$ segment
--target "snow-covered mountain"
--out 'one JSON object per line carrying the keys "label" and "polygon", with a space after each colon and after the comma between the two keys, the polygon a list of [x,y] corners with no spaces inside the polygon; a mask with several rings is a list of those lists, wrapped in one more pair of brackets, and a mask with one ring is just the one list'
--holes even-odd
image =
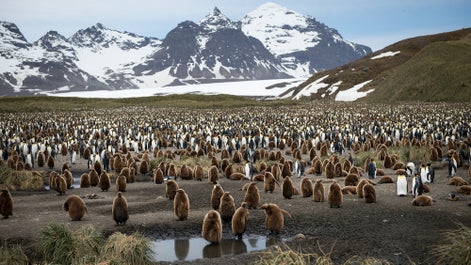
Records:
{"label": "snow-covered mountain", "polygon": [[279,62],[263,45],[259,40],[245,35],[236,22],[231,21],[216,8],[211,13],[198,23],[187,21],[180,23],[176,28],[169,32],[163,41],[160,49],[150,56],[141,64],[137,65],[133,68],[137,76],[147,76],[156,74],[160,72],[164,72],[173,77],[172,85],[198,83],[214,82],[214,80],[248,80],[286,78],[290,76],[285,73],[283,68]]}
{"label": "snow-covered mountain", "polygon": [[64,37],[56,32],[49,32],[34,44],[28,43],[15,24],[7,22],[0,22],[0,36],[1,40],[0,51],[0,92],[2,95],[21,94],[53,89],[60,90],[74,90],[103,89],[107,88],[107,85],[97,80],[94,76],[79,68],[75,63],[74,51],[70,49]]}
{"label": "snow-covered mountain", "polygon": [[255,10],[249,13],[242,19],[241,24],[242,31],[249,36],[254,37],[262,41],[269,51],[282,61],[283,66],[287,68],[288,73],[295,76],[309,75],[321,70],[334,68],[362,57],[372,52],[370,47],[353,43],[343,39],[341,35],[336,30],[325,25],[317,21],[312,16],[306,16],[274,3],[265,3]]}
{"label": "snow-covered mountain", "polygon": [[222,81],[274,79],[307,76],[318,70],[335,67],[363,56],[372,51],[367,47],[351,43],[342,39],[336,30],[327,27],[309,16],[305,16],[272,3],[266,3],[247,15],[240,21],[232,21],[216,8],[199,22],[185,21],[180,23],[162,40],[109,29],[99,23],[88,28],[80,30],[68,38],[54,31],[48,32],[36,42],[29,43],[14,23],[0,22],[0,95],[22,94],[42,91],[65,92],[63,91],[109,90],[160,87],[174,85],[217,82]]}

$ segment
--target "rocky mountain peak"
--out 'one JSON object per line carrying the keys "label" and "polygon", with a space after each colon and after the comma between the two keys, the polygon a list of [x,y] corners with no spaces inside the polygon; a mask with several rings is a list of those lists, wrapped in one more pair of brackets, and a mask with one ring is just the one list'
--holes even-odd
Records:
{"label": "rocky mountain peak", "polygon": [[35,44],[47,49],[58,48],[60,48],[66,46],[63,44],[67,43],[67,39],[56,31],[49,31],[47,33],[34,43]]}
{"label": "rocky mountain peak", "polygon": [[10,45],[15,47],[16,48],[27,48],[31,46],[26,39],[17,26],[13,23],[4,21],[0,21],[0,39],[2,40],[2,44],[4,44],[5,45],[0,45],[0,49],[7,49]]}
{"label": "rocky mountain peak", "polygon": [[274,3],[266,3],[246,15],[241,22],[241,29],[247,35],[259,39],[269,51],[282,61],[284,66],[295,76],[308,76],[317,71],[328,69],[347,63],[362,57],[371,51],[370,48],[343,40],[341,35],[335,30],[315,20],[312,16],[304,15]]}
{"label": "rocky mountain peak", "polygon": [[226,16],[216,7],[215,7],[212,12],[209,13],[205,18],[200,21],[199,25],[205,30],[209,32],[214,32],[222,28],[228,28],[237,29],[238,27],[238,23],[234,22],[233,22]]}

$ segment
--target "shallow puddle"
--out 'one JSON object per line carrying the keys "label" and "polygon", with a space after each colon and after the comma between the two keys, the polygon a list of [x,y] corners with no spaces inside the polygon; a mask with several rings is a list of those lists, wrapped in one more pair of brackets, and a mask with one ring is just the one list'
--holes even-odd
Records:
{"label": "shallow puddle", "polygon": [[274,238],[257,235],[245,235],[243,239],[239,240],[235,239],[224,239],[218,244],[211,244],[203,238],[178,239],[158,240],[152,242],[152,248],[154,252],[153,261],[165,261],[169,262],[178,261],[189,261],[202,258],[215,258],[227,255],[236,255],[259,250],[263,250],[273,245],[278,245],[283,241],[279,238]]}

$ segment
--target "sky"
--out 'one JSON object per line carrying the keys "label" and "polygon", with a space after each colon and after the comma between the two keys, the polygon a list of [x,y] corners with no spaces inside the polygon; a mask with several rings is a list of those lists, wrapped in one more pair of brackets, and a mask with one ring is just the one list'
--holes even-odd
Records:
{"label": "sky", "polygon": [[[200,21],[217,6],[227,17],[234,21],[240,20],[247,14],[268,1],[250,0],[106,0],[83,0],[79,1],[57,0],[1,0],[0,20],[15,23],[29,42],[34,42],[50,30],[54,30],[68,38],[79,30],[101,23],[107,28],[135,33],[139,35],[163,39],[168,32],[185,20]],[[345,40],[369,46],[375,51],[401,40],[412,37],[451,31],[471,27],[471,1],[467,0],[277,0],[273,2],[304,15],[310,15],[320,22],[338,31]]]}

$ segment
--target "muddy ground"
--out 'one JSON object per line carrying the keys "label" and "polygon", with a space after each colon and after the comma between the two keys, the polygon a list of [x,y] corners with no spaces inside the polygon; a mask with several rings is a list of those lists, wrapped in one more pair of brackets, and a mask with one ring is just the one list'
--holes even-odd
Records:
{"label": "muddy ground", "polygon": [[[345,195],[342,208],[330,208],[327,202],[315,202],[310,198],[295,196],[291,199],[284,199],[278,186],[273,194],[262,192],[263,183],[257,184],[261,197],[261,203],[269,202],[278,204],[282,208],[288,210],[293,218],[285,218],[285,226],[278,236],[270,235],[264,224],[265,215],[263,209],[249,210],[247,234],[267,236],[267,245],[279,244],[280,240],[295,250],[301,250],[305,253],[329,253],[335,264],[341,264],[354,255],[368,256],[386,260],[394,264],[430,264],[434,262],[433,246],[445,242],[442,232],[451,229],[457,229],[457,222],[471,227],[471,196],[462,194],[456,202],[447,199],[448,192],[455,191],[458,187],[447,185],[447,169],[436,169],[436,181],[430,185],[431,189],[430,194],[435,200],[434,205],[430,207],[417,207],[411,205],[412,195],[404,197],[396,196],[396,184],[376,184],[377,203],[368,204],[354,195]],[[139,231],[153,239],[185,239],[200,237],[203,217],[210,208],[210,198],[213,185],[206,180],[199,182],[192,180],[178,180],[181,188],[185,189],[189,196],[191,205],[189,220],[179,221],[173,213],[173,202],[165,198],[165,185],[152,183],[150,175],[139,176],[137,182],[128,184],[127,190],[124,194],[129,204],[130,218],[125,226],[116,226],[111,215],[112,201],[116,194],[114,186],[107,192],[103,192],[97,187],[68,189],[66,195],[76,194],[83,197],[88,207],[88,214],[80,221],[71,221],[67,213],[61,209],[66,196],[58,196],[56,191],[11,191],[14,202],[13,217],[0,220],[0,238],[10,243],[21,243],[28,256],[36,263],[39,258],[35,249],[39,230],[50,222],[66,224],[74,230],[83,225],[93,224],[107,236],[115,231],[128,232]],[[260,258],[260,251],[236,255],[227,255],[210,259],[205,258],[188,261],[176,261],[182,264],[221,264],[229,262],[233,264],[243,264],[252,263]],[[222,178],[220,182],[225,191],[230,191],[238,207],[246,194],[240,189],[247,181],[234,181]],[[75,179],[87,170],[85,160],[81,159],[71,167]],[[322,178],[326,191],[332,181],[322,176],[306,175],[312,180]],[[223,238],[231,239],[230,224],[224,223]],[[467,165],[458,169],[458,175],[467,179]],[[59,156],[56,165],[58,171],[61,164],[70,158]],[[177,249],[180,258],[185,258],[186,249]],[[386,169],[385,174],[395,177],[392,169]],[[294,184],[299,187],[300,178],[293,177]],[[99,195],[95,200],[86,197],[91,194]],[[299,234],[304,235],[304,239],[292,239]],[[343,178],[336,179],[343,187]],[[434,165],[441,168],[441,162]]]}

